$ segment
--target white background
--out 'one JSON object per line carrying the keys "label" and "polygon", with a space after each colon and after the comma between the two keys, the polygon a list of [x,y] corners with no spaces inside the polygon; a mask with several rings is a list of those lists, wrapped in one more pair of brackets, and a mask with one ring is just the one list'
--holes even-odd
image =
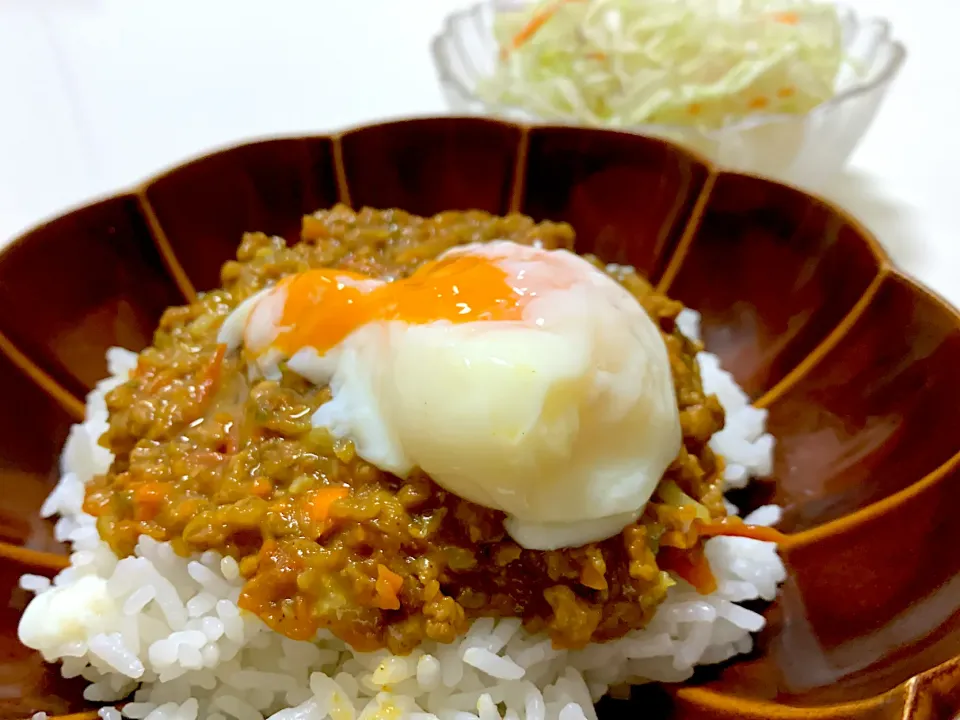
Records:
{"label": "white background", "polygon": [[[0,244],[44,217],[129,184],[203,150],[255,136],[326,131],[388,117],[442,113],[446,109],[435,79],[428,46],[446,14],[469,2],[461,0],[0,0]],[[852,0],[862,13],[888,17],[908,50],[908,60],[878,118],[844,174],[822,191],[848,207],[871,227],[902,267],[960,305],[960,243],[956,219],[960,211],[958,116],[960,98],[960,4],[950,0]]]}

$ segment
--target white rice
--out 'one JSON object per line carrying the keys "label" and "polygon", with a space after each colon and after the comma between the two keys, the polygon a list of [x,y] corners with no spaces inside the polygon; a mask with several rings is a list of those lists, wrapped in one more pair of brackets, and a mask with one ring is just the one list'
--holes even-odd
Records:
{"label": "white rice", "polygon": [[[710,447],[727,461],[724,477],[727,487],[733,489],[745,487],[751,478],[770,476],[772,469],[774,438],[765,432],[767,411],[753,407],[748,397],[729,373],[721,369],[719,358],[712,353],[700,352],[698,358],[705,390],[716,395],[723,406],[726,414],[726,427],[711,438]],[[677,326],[682,333],[693,340],[700,341],[700,314],[687,308],[677,317]]]}
{"label": "white rice", "polygon": [[[752,633],[763,628],[764,618],[736,603],[759,598],[771,601],[786,573],[773,544],[741,538],[713,538],[706,545],[719,590],[705,597],[681,581],[673,588],[649,625],[618,640],[575,651],[556,651],[546,636],[528,634],[517,619],[477,619],[464,637],[450,646],[427,641],[409,656],[355,652],[325,631],[312,642],[292,641],[268,629],[262,621],[236,607],[242,583],[235,561],[210,552],[187,559],[176,555],[169,545],[141,537],[134,556],[119,560],[98,536],[93,518],[82,511],[85,482],[109,468],[111,454],[95,442],[108,425],[104,393],[124,381],[136,362],[136,354],[116,348],[107,353],[111,376],[88,395],[86,421],[72,429],[62,457],[62,479],[42,507],[43,516],[59,515],[55,537],[72,544],[71,565],[50,582],[38,576],[24,575],[20,586],[37,594],[21,622],[21,639],[39,650],[47,661],[61,661],[64,677],[81,676],[90,682],[84,693],[89,701],[112,702],[134,695],[122,711],[124,717],[151,720],[264,720],[345,720],[381,718],[420,720],[597,720],[593,705],[611,686],[629,682],[685,680],[696,665],[720,662],[752,648]],[[765,412],[753,409],[730,375],[720,370],[716,357],[703,352],[699,359],[707,391],[716,393],[727,410],[727,427],[711,441],[715,450],[727,458],[726,481],[733,488],[770,471],[773,439],[764,433]],[[752,513],[751,522],[776,523],[780,510],[768,506]],[[698,315],[686,310],[680,325],[692,338],[697,336]],[[118,710],[103,708],[102,720],[119,720]]]}

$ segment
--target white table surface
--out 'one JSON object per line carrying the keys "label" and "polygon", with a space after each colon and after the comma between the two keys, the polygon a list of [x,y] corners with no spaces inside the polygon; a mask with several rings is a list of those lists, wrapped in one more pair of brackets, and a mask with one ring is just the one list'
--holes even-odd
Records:
{"label": "white table surface", "polygon": [[[29,226],[68,207],[108,193],[207,149],[256,136],[326,131],[388,117],[443,113],[447,110],[436,83],[428,47],[445,14],[470,0],[0,0],[0,245]],[[908,49],[909,59],[871,130],[855,154],[848,170],[822,191],[857,214],[876,233],[899,265],[960,306],[960,240],[955,219],[960,211],[960,182],[955,174],[960,158],[958,123],[960,72],[960,3],[944,0],[851,0],[863,13],[888,17]]]}

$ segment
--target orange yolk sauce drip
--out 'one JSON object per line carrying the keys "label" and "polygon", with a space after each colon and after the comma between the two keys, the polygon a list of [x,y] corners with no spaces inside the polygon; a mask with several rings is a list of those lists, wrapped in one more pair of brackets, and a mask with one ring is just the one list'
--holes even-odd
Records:
{"label": "orange yolk sauce drip", "polygon": [[[524,270],[508,272],[495,257],[463,254],[427,263],[409,277],[393,282],[381,282],[360,274],[335,269],[313,269],[284,278],[270,291],[283,305],[276,324],[276,334],[269,345],[289,356],[304,348],[314,348],[320,355],[333,348],[359,327],[374,322],[402,321],[411,324],[425,324],[440,321],[459,323],[482,321],[519,321],[525,308],[544,288],[569,286],[560,267],[546,281],[541,275],[534,284],[530,282]],[[247,320],[247,328],[259,320],[256,306]],[[249,341],[247,349],[255,353],[267,348],[253,347]],[[273,299],[266,296],[257,305]]]}

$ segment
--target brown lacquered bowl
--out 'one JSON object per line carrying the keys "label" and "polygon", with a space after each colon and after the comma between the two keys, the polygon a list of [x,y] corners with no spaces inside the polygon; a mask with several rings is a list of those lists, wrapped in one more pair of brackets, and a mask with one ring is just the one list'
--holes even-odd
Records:
{"label": "brown lacquered bowl", "polygon": [[82,208],[31,231],[0,254],[0,631],[0,717],[89,712],[78,687],[16,642],[16,626],[27,597],[16,585],[22,572],[54,574],[67,553],[36,513],[57,476],[58,454],[70,424],[81,417],[83,396],[106,372],[104,353],[112,344],[138,350],[147,344],[162,311],[218,284],[219,265],[233,256],[243,231],[256,229],[295,239],[302,215],[340,201],[359,206],[399,207],[421,215],[468,207],[570,222],[577,231],[578,250],[635,267],[703,316],[704,340],[769,416],[769,429],[777,438],[774,482],[760,483],[737,500],[749,507],[775,500],[786,508],[781,526],[790,535],[783,551],[790,573],[752,656],[702,672],[684,686],[637,690],[631,702],[604,701],[600,714],[609,717],[950,719],[960,707],[960,431],[960,318],[957,311],[896,270],[862,225],[824,201],[764,179],[717,171],[700,159],[661,140],[606,131],[517,125],[478,119],[445,118],[389,123],[330,136],[263,141],[217,152],[167,172],[128,192]]}

